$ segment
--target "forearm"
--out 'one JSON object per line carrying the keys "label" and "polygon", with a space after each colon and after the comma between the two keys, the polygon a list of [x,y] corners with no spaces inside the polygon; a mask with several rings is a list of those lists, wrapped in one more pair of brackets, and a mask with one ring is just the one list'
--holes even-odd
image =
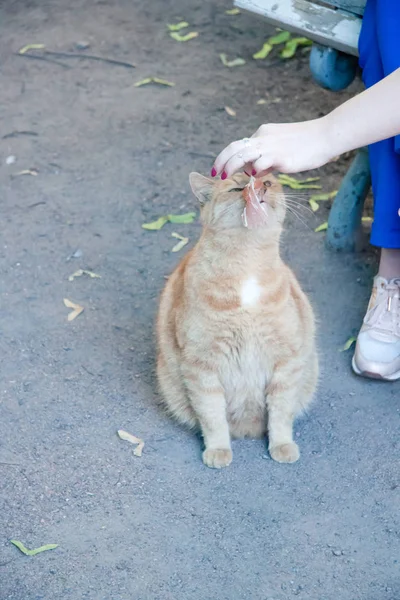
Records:
{"label": "forearm", "polygon": [[336,155],[392,137],[400,133],[400,69],[398,69],[375,85],[341,105],[325,117],[328,130],[329,141],[332,145],[332,153]]}

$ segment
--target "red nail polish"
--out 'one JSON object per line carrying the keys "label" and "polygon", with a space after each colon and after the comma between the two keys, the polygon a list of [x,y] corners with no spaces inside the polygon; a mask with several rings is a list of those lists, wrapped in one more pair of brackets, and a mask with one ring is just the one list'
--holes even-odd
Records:
{"label": "red nail polish", "polygon": [[227,175],[224,170],[221,175],[221,180],[225,180],[227,177]]}
{"label": "red nail polish", "polygon": [[252,171],[252,176],[254,176],[258,173],[257,172],[254,168]]}
{"label": "red nail polish", "polygon": [[217,172],[215,168],[213,167],[211,171],[211,176],[214,177],[216,176]]}

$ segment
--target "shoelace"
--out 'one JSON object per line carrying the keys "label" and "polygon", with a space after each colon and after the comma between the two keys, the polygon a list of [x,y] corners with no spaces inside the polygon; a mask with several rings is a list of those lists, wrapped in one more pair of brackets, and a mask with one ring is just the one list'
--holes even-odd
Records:
{"label": "shoelace", "polygon": [[371,310],[367,312],[364,318],[364,323],[369,326],[374,326],[385,332],[400,335],[400,279],[395,279],[384,286],[385,293],[383,298],[379,299],[379,293],[378,291],[377,303]]}

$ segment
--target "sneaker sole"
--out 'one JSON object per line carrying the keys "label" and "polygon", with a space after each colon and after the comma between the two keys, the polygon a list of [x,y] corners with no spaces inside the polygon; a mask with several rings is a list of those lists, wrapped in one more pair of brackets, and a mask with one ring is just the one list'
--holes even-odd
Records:
{"label": "sneaker sole", "polygon": [[385,381],[395,381],[400,379],[400,370],[395,373],[387,376],[383,376],[380,374],[367,371],[361,371],[356,364],[355,357],[353,357],[352,362],[352,368],[354,373],[359,376],[371,379]]}

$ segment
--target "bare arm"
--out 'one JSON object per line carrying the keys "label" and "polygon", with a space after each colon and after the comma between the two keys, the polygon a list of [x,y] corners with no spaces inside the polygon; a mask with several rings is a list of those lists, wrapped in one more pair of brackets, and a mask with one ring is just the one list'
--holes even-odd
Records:
{"label": "bare arm", "polygon": [[249,164],[254,175],[259,175],[268,170],[277,169],[283,172],[294,173],[319,167],[345,152],[400,134],[400,68],[372,87],[344,103],[324,117],[309,121],[294,123],[262,125],[251,138],[233,142],[220,153],[215,162],[212,173],[213,177],[220,173],[222,178],[228,177]]}

